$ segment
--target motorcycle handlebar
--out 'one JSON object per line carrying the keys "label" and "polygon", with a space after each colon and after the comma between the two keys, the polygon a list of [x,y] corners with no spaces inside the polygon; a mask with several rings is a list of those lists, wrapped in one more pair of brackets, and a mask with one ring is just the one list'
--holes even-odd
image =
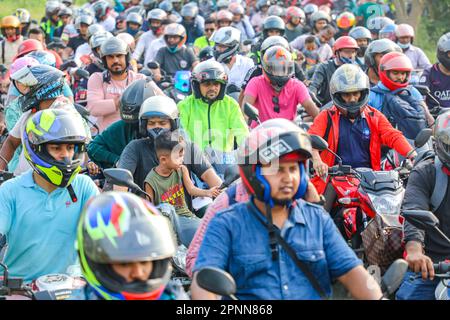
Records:
{"label": "motorcycle handlebar", "polygon": [[[444,261],[437,263],[433,264],[433,267],[436,273],[441,274],[445,274],[450,273],[450,261]],[[449,276],[450,278],[450,275]]]}

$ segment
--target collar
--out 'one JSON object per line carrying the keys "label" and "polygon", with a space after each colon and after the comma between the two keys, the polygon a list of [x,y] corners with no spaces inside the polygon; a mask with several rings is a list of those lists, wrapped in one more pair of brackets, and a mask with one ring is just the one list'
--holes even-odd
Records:
{"label": "collar", "polygon": [[[286,227],[288,226],[292,226],[297,223],[300,224],[306,225],[306,220],[305,220],[303,212],[304,204],[303,200],[298,200],[292,204],[289,208],[288,220],[286,222]],[[267,219],[265,215],[261,213],[259,209],[256,206],[253,201],[254,196],[250,196],[252,197],[249,200],[249,204],[251,209],[263,219],[263,221],[267,222]]]}
{"label": "collar", "polygon": [[23,187],[32,188],[38,185],[37,184],[34,180],[33,177],[33,171],[34,170],[30,169],[29,170],[22,174],[20,179],[20,183]]}

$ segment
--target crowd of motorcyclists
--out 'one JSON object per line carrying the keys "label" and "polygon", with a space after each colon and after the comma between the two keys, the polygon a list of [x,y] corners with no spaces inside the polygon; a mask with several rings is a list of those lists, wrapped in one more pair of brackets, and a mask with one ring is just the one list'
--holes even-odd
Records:
{"label": "crowd of motorcyclists", "polygon": [[[449,298],[450,260],[450,192],[448,187],[450,170],[450,82],[450,32],[442,35],[436,45],[436,64],[432,64],[422,49],[415,45],[415,28],[396,19],[393,1],[348,0],[302,1],[242,0],[195,1],[181,0],[91,0],[77,6],[73,0],[46,0],[44,17],[38,23],[24,7],[0,18],[0,263],[8,271],[0,282],[1,289],[8,285],[7,275],[24,279],[23,287],[0,291],[37,298],[40,292],[71,288],[70,300],[158,300],[238,298],[243,299],[368,299],[429,300]],[[375,266],[382,275],[396,259],[403,259],[410,269],[398,275],[398,289],[388,297],[383,283],[370,271]],[[226,272],[236,284],[231,296],[204,284],[209,271],[211,279]],[[44,276],[63,273],[84,283],[80,285],[43,287]],[[407,212],[425,215],[428,210],[441,231],[422,230]],[[401,236],[394,238],[386,221],[394,217]],[[386,234],[369,237],[375,224]],[[395,248],[401,252],[385,265]],[[342,285],[346,294],[337,294]]]}

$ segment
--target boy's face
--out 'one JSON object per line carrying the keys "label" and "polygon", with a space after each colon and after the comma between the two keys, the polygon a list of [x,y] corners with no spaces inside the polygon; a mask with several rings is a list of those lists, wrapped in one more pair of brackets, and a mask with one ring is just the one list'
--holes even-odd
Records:
{"label": "boy's face", "polygon": [[278,200],[283,201],[287,201],[292,200],[298,189],[300,181],[300,170],[298,162],[291,161],[289,162],[281,162],[277,165],[266,165],[262,167],[262,173],[267,181],[269,182],[271,189],[271,197]]}
{"label": "boy's face", "polygon": [[306,50],[311,51],[313,51],[317,49],[316,44],[317,43],[312,42],[310,43],[306,43],[305,46]]}
{"label": "boy's face", "polygon": [[134,281],[145,281],[149,278],[151,273],[153,270],[153,261],[146,261],[144,262],[120,263],[111,264],[112,269],[119,275],[124,278],[127,283],[130,283]]}
{"label": "boy's face", "polygon": [[389,71],[387,74],[390,80],[397,83],[403,83],[406,81],[408,74],[408,72],[406,71],[391,70],[393,71]]}
{"label": "boy's face", "polygon": [[179,146],[181,147],[175,147],[172,151],[172,152],[167,151],[163,151],[163,153],[161,153],[160,159],[160,163],[168,169],[172,170],[176,170],[180,169],[181,165],[183,164],[184,158],[184,149],[180,144]]}

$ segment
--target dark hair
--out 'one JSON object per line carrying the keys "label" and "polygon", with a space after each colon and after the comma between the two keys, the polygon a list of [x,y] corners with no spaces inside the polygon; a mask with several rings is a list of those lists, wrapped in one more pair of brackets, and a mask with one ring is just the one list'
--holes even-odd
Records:
{"label": "dark hair", "polygon": [[316,37],[314,36],[308,36],[305,40],[305,44],[314,43],[316,43]]}
{"label": "dark hair", "polygon": [[327,31],[333,34],[336,34],[337,31],[336,28],[334,28],[331,24],[327,24],[320,32],[324,32]]}
{"label": "dark hair", "polygon": [[43,35],[45,38],[45,32],[40,28],[31,28],[30,30],[29,28],[28,34],[37,34],[35,35],[39,34]]}
{"label": "dark hair", "polygon": [[211,24],[216,24],[217,22],[216,20],[209,18],[205,20],[204,25]]}
{"label": "dark hair", "polygon": [[155,138],[154,146],[158,157],[158,159],[161,153],[161,152],[165,151],[171,153],[174,149],[176,147],[180,145],[184,147],[183,141],[182,137],[177,135],[177,139],[173,139],[173,132],[169,131],[164,131]]}

